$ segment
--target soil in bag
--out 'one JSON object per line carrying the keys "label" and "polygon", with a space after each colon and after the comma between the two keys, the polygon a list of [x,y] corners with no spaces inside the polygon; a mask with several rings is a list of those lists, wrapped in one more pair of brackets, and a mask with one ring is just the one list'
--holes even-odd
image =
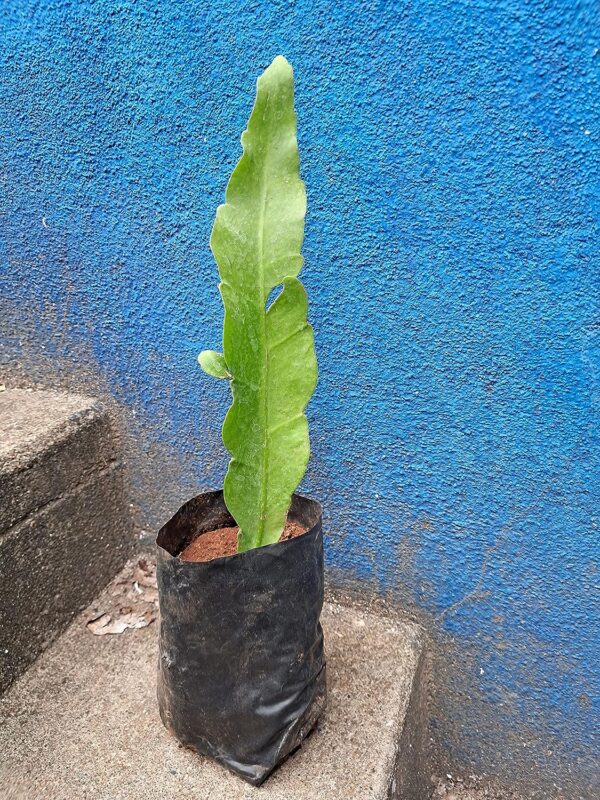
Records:
{"label": "soil in bag", "polygon": [[[219,557],[235,555],[237,551],[238,526],[230,526],[207,532],[196,537],[182,552],[179,557],[183,561],[206,562]],[[304,534],[307,529],[296,522],[288,519],[279,541],[284,541]]]}

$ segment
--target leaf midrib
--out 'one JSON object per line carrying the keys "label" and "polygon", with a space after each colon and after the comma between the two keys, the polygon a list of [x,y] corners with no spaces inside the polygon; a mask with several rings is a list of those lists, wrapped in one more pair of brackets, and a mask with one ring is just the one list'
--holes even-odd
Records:
{"label": "leaf midrib", "polygon": [[[270,136],[265,149],[261,179],[262,183],[259,219],[258,256],[259,256],[261,336],[264,356],[264,378],[261,388],[261,405],[263,429],[262,467],[258,535],[258,547],[262,544],[264,538],[265,524],[265,511],[267,504],[268,446],[267,448],[268,432],[268,401],[267,392],[269,364],[267,342],[265,302],[264,298],[265,290],[264,267],[264,229],[266,209],[267,187],[267,182],[266,178],[270,145]],[[268,109],[269,97],[268,91],[265,100],[265,113]]]}

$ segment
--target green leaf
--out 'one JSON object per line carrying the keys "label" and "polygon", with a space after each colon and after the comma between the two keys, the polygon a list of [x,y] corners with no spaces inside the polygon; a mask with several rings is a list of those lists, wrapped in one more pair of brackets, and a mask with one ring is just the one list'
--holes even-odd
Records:
{"label": "green leaf", "polygon": [[[276,542],[283,530],[292,495],[306,471],[310,451],[307,420],[304,411],[318,380],[312,327],[307,323],[307,296],[297,277],[303,262],[300,252],[303,239],[306,198],[304,183],[300,180],[292,67],[279,55],[257,81],[256,101],[247,126],[241,137],[243,152],[227,186],[225,204],[218,209],[210,241],[221,279],[220,289],[224,305],[223,352],[231,380],[233,400],[223,426],[223,441],[232,457],[223,487],[226,505],[239,526],[238,551]],[[273,288],[283,285],[281,293],[267,310],[266,303]]]}
{"label": "green leaf", "polygon": [[230,379],[231,377],[223,354],[216,351],[206,350],[200,353],[198,357],[198,361],[201,367],[205,372],[213,377],[220,379]]}

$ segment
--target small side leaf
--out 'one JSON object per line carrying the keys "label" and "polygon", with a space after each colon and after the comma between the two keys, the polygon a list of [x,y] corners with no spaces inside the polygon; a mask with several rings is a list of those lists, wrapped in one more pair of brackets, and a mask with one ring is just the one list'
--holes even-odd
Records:
{"label": "small side leaf", "polygon": [[213,377],[220,379],[231,379],[231,375],[228,370],[223,354],[215,351],[207,350],[201,352],[198,357],[198,361],[201,367],[205,372]]}

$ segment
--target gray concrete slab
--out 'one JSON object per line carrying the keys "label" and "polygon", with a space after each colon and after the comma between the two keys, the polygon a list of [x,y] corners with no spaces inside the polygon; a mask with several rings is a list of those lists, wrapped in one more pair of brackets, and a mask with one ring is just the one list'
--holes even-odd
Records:
{"label": "gray concrete slab", "polygon": [[181,747],[159,722],[155,697],[156,625],[118,635],[95,637],[87,631],[81,616],[0,701],[0,785],[7,800],[136,800],[252,800],[387,800],[401,796],[405,800],[423,800],[422,776],[413,774],[419,763],[419,731],[406,732],[421,723],[414,710],[419,704],[419,674],[424,646],[419,627],[371,613],[359,607],[327,602],[323,614],[328,663],[329,703],[325,716],[303,746],[259,789],[252,788],[214,763]]}
{"label": "gray concrete slab", "polygon": [[4,691],[89,602],[122,566],[133,546],[133,532],[120,463],[117,459],[109,415],[96,400],[75,395],[42,391],[11,390],[0,393],[0,584],[0,692]]}
{"label": "gray concrete slab", "polygon": [[93,398],[63,392],[11,389],[0,392],[0,498],[0,534],[16,524],[32,512],[57,499],[98,471],[106,468],[116,460],[115,446],[109,417],[99,402]]}

